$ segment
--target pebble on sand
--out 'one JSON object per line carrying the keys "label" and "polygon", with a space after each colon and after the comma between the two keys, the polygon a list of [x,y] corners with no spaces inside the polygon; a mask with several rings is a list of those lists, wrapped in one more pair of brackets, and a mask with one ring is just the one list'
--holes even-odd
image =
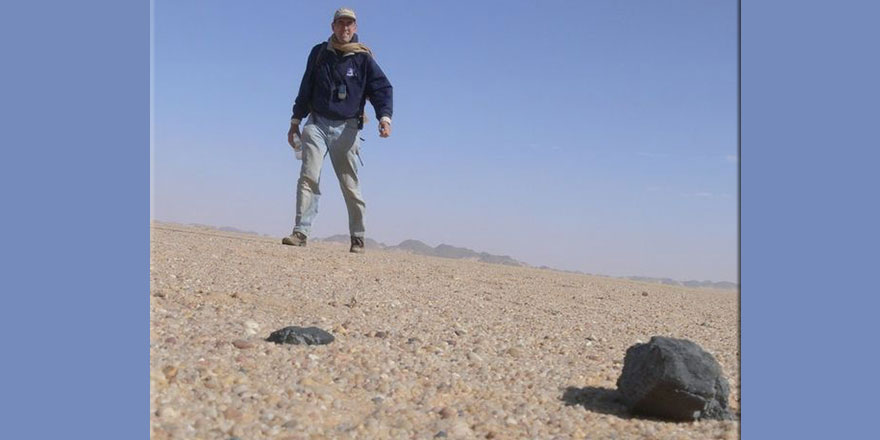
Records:
{"label": "pebble on sand", "polygon": [[240,339],[232,342],[232,343],[236,348],[243,349],[249,349],[253,347],[254,345],[253,343],[247,340]]}
{"label": "pebble on sand", "polygon": [[172,365],[169,365],[164,367],[162,371],[166,378],[169,381],[176,377],[178,371],[177,367]]}

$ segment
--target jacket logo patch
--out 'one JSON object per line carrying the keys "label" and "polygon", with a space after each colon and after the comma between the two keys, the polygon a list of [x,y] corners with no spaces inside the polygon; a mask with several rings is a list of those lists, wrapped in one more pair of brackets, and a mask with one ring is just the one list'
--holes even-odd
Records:
{"label": "jacket logo patch", "polygon": [[352,67],[349,67],[346,72],[346,76],[348,77],[352,77],[354,76],[354,72]]}

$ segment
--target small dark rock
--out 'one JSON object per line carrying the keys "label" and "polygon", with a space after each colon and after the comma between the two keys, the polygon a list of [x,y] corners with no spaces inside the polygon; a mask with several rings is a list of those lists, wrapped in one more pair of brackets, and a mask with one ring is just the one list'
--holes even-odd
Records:
{"label": "small dark rock", "polygon": [[729,386],[720,366],[713,356],[694,342],[687,340],[655,336],[647,343],[636,344],[627,349],[621,374],[617,381],[618,391],[631,413],[681,421],[690,421],[702,419],[712,419],[723,420],[732,418],[728,405]]}
{"label": "small dark rock", "polygon": [[644,297],[648,296],[648,292],[646,291],[642,291],[642,296],[646,296]]}
{"label": "small dark rock", "polygon": [[326,331],[316,327],[310,327],[306,328],[294,326],[289,326],[282,329],[272,332],[266,340],[270,342],[274,342],[278,344],[297,344],[316,345],[329,344],[335,340],[334,336]]}
{"label": "small dark rock", "polygon": [[389,334],[388,333],[387,331],[376,331],[373,336],[379,338],[383,338],[381,339],[387,338]]}
{"label": "small dark rock", "polygon": [[435,434],[434,438],[446,438],[447,436],[447,435],[446,431],[442,431],[442,430]]}

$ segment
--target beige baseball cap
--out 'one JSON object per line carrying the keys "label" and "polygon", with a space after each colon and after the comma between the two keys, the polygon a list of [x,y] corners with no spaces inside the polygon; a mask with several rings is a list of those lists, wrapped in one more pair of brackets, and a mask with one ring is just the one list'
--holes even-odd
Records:
{"label": "beige baseball cap", "polygon": [[356,14],[352,9],[343,7],[336,10],[334,14],[334,18],[333,21],[335,22],[337,19],[346,17],[356,21]]}

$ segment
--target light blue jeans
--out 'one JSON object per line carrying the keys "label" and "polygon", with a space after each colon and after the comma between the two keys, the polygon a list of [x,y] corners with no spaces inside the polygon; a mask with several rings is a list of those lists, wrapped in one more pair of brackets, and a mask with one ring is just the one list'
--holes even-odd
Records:
{"label": "light blue jeans", "polygon": [[348,211],[350,236],[364,237],[365,228],[363,223],[365,204],[361,194],[357,173],[357,157],[359,146],[357,119],[334,120],[323,117],[312,112],[301,132],[303,153],[301,169],[297,187],[296,224],[294,231],[308,236],[313,222],[318,212],[319,188],[322,165],[325,156],[329,153],[332,165],[337,176]]}

